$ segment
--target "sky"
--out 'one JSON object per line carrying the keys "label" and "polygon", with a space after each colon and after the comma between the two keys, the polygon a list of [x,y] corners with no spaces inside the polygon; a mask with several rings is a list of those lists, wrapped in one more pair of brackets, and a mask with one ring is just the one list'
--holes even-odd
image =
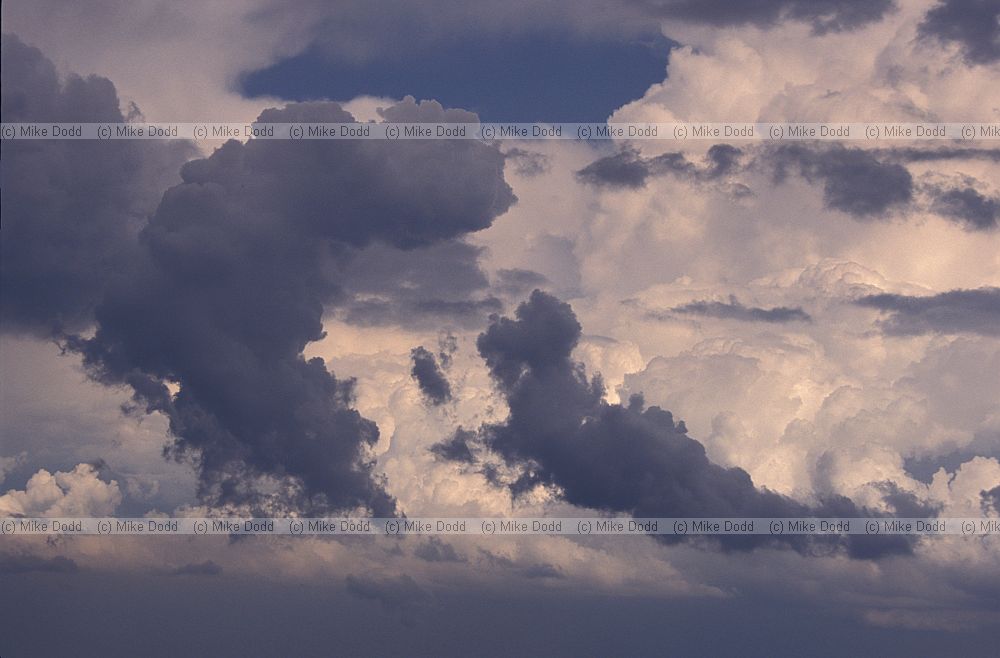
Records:
{"label": "sky", "polygon": [[[995,143],[621,140],[579,141],[3,141],[0,172],[0,516],[638,516],[1000,516],[1000,154]],[[497,121],[1000,122],[1000,5],[994,0],[763,0],[752,3],[682,0],[483,3],[338,2],[98,2],[72,7],[45,0],[2,3],[2,121],[437,122]],[[134,655],[122,629],[141,634],[144,653],[351,655],[663,655],[995,655],[1000,621],[1000,545],[992,538],[665,540],[649,537],[6,537],[0,539],[0,655]]]}

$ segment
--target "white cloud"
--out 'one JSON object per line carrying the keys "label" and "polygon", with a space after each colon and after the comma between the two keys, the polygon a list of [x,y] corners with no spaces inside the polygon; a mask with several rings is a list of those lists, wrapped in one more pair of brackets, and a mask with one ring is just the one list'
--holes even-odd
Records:
{"label": "white cloud", "polygon": [[51,473],[43,469],[34,474],[28,481],[24,490],[10,490],[0,497],[0,514],[11,516],[49,517],[105,516],[113,514],[122,499],[117,481],[105,482],[99,478],[97,470],[90,464],[79,464],[72,471]]}

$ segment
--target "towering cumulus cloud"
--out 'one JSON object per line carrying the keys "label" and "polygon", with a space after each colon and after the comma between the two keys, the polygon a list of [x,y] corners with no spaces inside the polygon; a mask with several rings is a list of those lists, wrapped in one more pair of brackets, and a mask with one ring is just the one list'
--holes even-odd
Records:
{"label": "towering cumulus cloud", "polygon": [[[684,422],[676,422],[670,412],[655,406],[646,409],[640,396],[632,396],[627,406],[603,402],[604,385],[598,375],[589,380],[582,364],[572,361],[571,354],[581,335],[581,327],[569,305],[537,289],[516,311],[516,319],[499,318],[478,338],[477,346],[511,411],[506,421],[482,426],[476,435],[463,431],[434,451],[440,456],[461,459],[470,452],[456,450],[457,443],[479,442],[521,472],[511,489],[523,490],[537,484],[555,486],[569,503],[588,508],[627,513],[640,517],[729,517],[858,516],[864,513],[849,500],[836,496],[815,509],[754,485],[749,475],[741,468],[725,468],[710,461],[701,443],[689,437]],[[851,537],[846,548],[853,557],[871,557],[910,550],[909,540]],[[725,548],[748,548],[762,543],[757,537],[721,537]],[[800,550],[813,550],[820,545],[801,538],[782,539]]]}
{"label": "towering cumulus cloud", "polygon": [[[379,515],[393,514],[396,504],[374,473],[369,449],[379,437],[376,425],[351,408],[354,381],[335,378],[320,358],[304,359],[305,344],[323,338],[323,307],[345,300],[337,274],[357,250],[377,242],[402,250],[442,242],[485,227],[514,201],[502,175],[503,157],[497,149],[469,141],[438,141],[386,144],[360,140],[302,142],[253,140],[246,143],[228,142],[209,157],[187,163],[181,170],[182,183],[168,190],[140,237],[134,267],[110,289],[96,311],[98,330],[92,338],[68,337],[68,344],[83,354],[86,365],[100,382],[130,385],[140,405],[167,414],[175,441],[168,451],[175,456],[192,458],[200,473],[200,495],[210,503],[313,510],[365,508]],[[349,122],[354,118],[334,103],[309,103],[261,113],[261,122]],[[388,120],[415,115],[429,121],[465,121],[469,114],[409,100],[386,111]]]}

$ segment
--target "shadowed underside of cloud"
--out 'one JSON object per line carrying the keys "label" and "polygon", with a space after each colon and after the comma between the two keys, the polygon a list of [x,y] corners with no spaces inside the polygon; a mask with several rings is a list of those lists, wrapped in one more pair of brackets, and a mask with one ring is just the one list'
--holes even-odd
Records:
{"label": "shadowed underside of cloud", "polygon": [[960,289],[923,297],[894,294],[881,294],[862,297],[855,302],[860,305],[875,308],[888,314],[879,324],[886,333],[896,335],[913,335],[929,333],[972,333],[984,335],[1000,336],[1000,288],[987,287],[967,290]]}
{"label": "shadowed underside of cloud", "polygon": [[[777,323],[785,323],[794,321],[805,322],[811,321],[811,317],[801,307],[775,307],[771,308],[749,307],[742,304],[732,295],[729,302],[707,301],[697,301],[671,308],[670,312],[682,314],[698,315],[722,319]],[[664,314],[653,312],[652,317],[659,319]]]}
{"label": "shadowed underside of cloud", "polygon": [[919,34],[926,38],[932,38],[945,42],[954,42],[958,43],[967,62],[971,64],[979,64],[986,65],[1000,61],[1000,4],[992,0],[944,0],[929,10],[919,28]]}
{"label": "shadowed underside of cloud", "polygon": [[935,212],[956,221],[965,223],[968,228],[974,230],[991,230],[997,228],[1000,215],[1000,199],[988,197],[971,187],[942,190],[935,190],[934,198],[932,202],[931,209]]}
{"label": "shadowed underside of cloud", "polygon": [[881,217],[894,207],[910,203],[913,195],[913,180],[908,170],[900,164],[880,160],[870,152],[862,149],[837,146],[817,148],[800,145],[786,145],[774,149],[768,156],[775,169],[776,179],[781,182],[787,174],[787,169],[794,166],[808,182],[822,182],[824,190],[824,204],[829,208],[841,211],[860,219]]}
{"label": "shadowed underside of cloud", "polygon": [[[510,410],[506,422],[483,425],[476,433],[463,430],[436,448],[437,455],[469,462],[470,444],[478,444],[519,471],[519,476],[509,485],[516,493],[540,484],[554,487],[566,501],[577,506],[644,517],[739,517],[860,516],[866,513],[844,497],[832,498],[813,508],[754,485],[749,475],[740,468],[726,468],[710,462],[702,445],[688,436],[683,422],[676,422],[670,412],[657,407],[645,408],[640,396],[633,396],[627,405],[609,404],[603,400],[604,387],[599,375],[589,380],[582,364],[572,361],[571,354],[580,337],[582,329],[568,304],[537,290],[516,310],[516,319],[499,318],[478,338],[477,346]],[[850,556],[870,557],[910,551],[909,539],[850,537],[845,540]],[[832,550],[834,541],[796,537],[777,540],[803,551]],[[727,549],[751,548],[771,541],[767,537],[720,537],[720,544]]]}

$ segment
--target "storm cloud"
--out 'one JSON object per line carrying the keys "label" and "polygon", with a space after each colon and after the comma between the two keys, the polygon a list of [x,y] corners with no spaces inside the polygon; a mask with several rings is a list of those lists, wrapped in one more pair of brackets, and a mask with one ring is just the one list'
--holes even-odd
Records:
{"label": "storm cloud", "polygon": [[879,294],[862,297],[855,303],[883,311],[887,316],[880,322],[880,326],[887,334],[900,335],[913,335],[929,333],[971,333],[992,336],[1000,336],[1000,288],[985,287],[977,289],[960,289],[923,297],[897,294]]}
{"label": "storm cloud", "polygon": [[[569,305],[537,289],[516,311],[516,318],[499,318],[478,338],[477,346],[497,386],[506,399],[511,413],[503,423],[485,424],[474,434],[464,430],[444,444],[452,448],[472,439],[520,471],[518,477],[508,484],[515,493],[539,485],[552,486],[569,504],[609,512],[624,512],[639,517],[731,517],[860,516],[862,511],[846,498],[833,497],[814,508],[754,485],[748,473],[739,468],[725,468],[710,461],[702,444],[688,436],[684,423],[657,406],[646,408],[640,395],[632,396],[626,406],[603,401],[604,386],[599,375],[589,379],[583,365],[570,357],[581,336],[581,327]],[[910,551],[910,540],[872,540],[863,537],[848,537],[847,550],[853,557],[872,557]],[[723,548],[744,549],[768,542],[764,537],[720,537]],[[814,550],[818,545],[808,538],[784,538],[780,540],[804,551]]]}
{"label": "storm cloud", "polygon": [[[4,140],[0,178],[3,240],[0,244],[0,329],[47,337],[62,330],[80,330],[92,321],[92,312],[110,281],[137,256],[137,234],[156,206],[163,189],[177,180],[178,167],[195,153],[193,146],[184,141],[96,140]],[[2,92],[0,106],[4,122],[120,122],[124,121],[114,84],[100,76],[59,78],[54,65],[36,49],[22,43],[15,35],[2,35]]]}
{"label": "storm cloud", "polygon": [[[139,238],[141,254],[129,276],[112,287],[96,310],[98,329],[93,338],[67,337],[67,346],[81,353],[92,376],[106,384],[129,384],[138,403],[167,415],[174,440],[167,453],[179,459],[190,459],[199,471],[199,495],[209,503],[313,510],[366,509],[380,516],[394,513],[395,503],[375,473],[370,450],[379,437],[377,426],[352,408],[354,380],[335,378],[320,358],[303,359],[305,344],[323,338],[323,309],[349,299],[338,274],[354,253],[380,243],[403,253],[450,241],[487,226],[515,200],[502,176],[503,156],[496,148],[468,141],[429,141],[402,145],[360,141],[302,143],[252,140],[246,143],[228,142],[206,159],[191,161],[181,169],[182,183],[168,190]],[[334,103],[306,103],[262,112],[260,122],[348,122],[354,118]],[[467,121],[470,114],[410,99],[385,110],[387,120]]]}

